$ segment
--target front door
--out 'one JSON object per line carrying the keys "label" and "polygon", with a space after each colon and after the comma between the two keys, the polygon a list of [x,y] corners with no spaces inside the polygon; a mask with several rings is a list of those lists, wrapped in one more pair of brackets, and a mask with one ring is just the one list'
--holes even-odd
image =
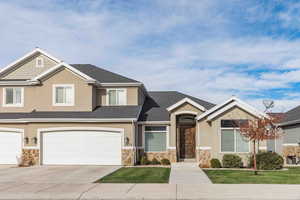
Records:
{"label": "front door", "polygon": [[185,159],[191,158],[195,158],[195,127],[180,127],[180,158]]}

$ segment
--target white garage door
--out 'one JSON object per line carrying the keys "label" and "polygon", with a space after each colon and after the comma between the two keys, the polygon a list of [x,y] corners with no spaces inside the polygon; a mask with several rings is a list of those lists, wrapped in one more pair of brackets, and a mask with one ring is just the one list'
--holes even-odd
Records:
{"label": "white garage door", "polygon": [[50,165],[121,165],[121,134],[118,132],[94,131],[57,131],[53,132],[44,132],[42,139],[42,156],[43,164]]}
{"label": "white garage door", "polygon": [[18,160],[20,160],[22,149],[22,135],[21,133],[2,131],[0,131],[0,164],[18,164]]}

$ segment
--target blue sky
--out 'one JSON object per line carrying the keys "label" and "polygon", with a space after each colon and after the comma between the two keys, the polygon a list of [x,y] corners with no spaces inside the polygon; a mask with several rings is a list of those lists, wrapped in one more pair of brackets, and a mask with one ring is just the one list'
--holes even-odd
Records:
{"label": "blue sky", "polygon": [[274,111],[285,111],[300,104],[300,2],[285,0],[230,0],[226,1],[222,0],[105,0],[47,0],[37,1],[29,0],[23,1],[11,0],[9,1],[0,1],[0,21],[1,25],[0,38],[0,66],[4,67],[11,62],[37,46],[47,51],[57,57],[69,63],[91,63],[125,75],[143,82],[148,90],[177,90],[215,103],[219,103],[234,95],[261,109],[263,99],[273,99],[275,103]]}

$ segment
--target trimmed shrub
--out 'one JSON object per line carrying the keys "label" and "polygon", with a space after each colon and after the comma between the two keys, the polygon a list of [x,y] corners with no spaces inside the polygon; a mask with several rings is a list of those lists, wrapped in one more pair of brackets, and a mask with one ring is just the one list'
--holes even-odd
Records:
{"label": "trimmed shrub", "polygon": [[[275,152],[260,152],[256,154],[257,165],[257,169],[260,170],[271,170],[282,169],[283,167],[284,160],[282,156],[281,156]],[[250,167],[252,167],[254,166],[253,161],[253,154],[250,158]]]}
{"label": "trimmed shrub", "polygon": [[140,162],[141,165],[149,165],[150,163],[150,162],[145,155],[141,157]]}
{"label": "trimmed shrub", "polygon": [[222,161],[224,169],[225,168],[239,168],[243,167],[242,159],[237,155],[233,154],[225,154],[223,157]]}
{"label": "trimmed shrub", "polygon": [[153,158],[151,162],[152,165],[160,165],[161,164],[160,161],[159,161],[155,158]]}
{"label": "trimmed shrub", "polygon": [[161,164],[164,165],[170,165],[171,164],[169,160],[165,158],[161,160]]}
{"label": "trimmed shrub", "polygon": [[219,159],[214,158],[210,160],[210,162],[211,168],[222,168],[221,161],[220,163]]}

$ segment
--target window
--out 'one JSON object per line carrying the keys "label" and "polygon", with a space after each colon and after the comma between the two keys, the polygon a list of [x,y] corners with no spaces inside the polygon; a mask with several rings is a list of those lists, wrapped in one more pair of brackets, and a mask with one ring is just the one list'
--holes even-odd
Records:
{"label": "window", "polygon": [[126,89],[108,89],[107,92],[107,105],[126,105]]}
{"label": "window", "polygon": [[41,68],[44,67],[44,59],[42,58],[37,58],[36,61],[36,66],[37,68]]}
{"label": "window", "polygon": [[267,151],[271,152],[275,152],[276,150],[276,140],[274,139],[268,139],[267,142]]}
{"label": "window", "polygon": [[144,136],[145,142],[144,140],[145,148],[145,152],[159,152],[166,151],[167,134],[167,130],[166,126],[145,126]]}
{"label": "window", "polygon": [[[245,153],[249,152],[249,141],[244,137],[243,137],[238,128],[234,124],[236,123],[227,122],[230,120],[222,120],[221,123],[221,152],[228,152]],[[230,128],[230,125],[229,124],[233,124]]]}
{"label": "window", "polygon": [[10,107],[22,107],[23,105],[23,100],[24,98],[23,93],[24,89],[22,88],[3,88],[3,106]]}
{"label": "window", "polygon": [[73,106],[74,104],[74,85],[54,85],[53,88],[53,105],[58,106]]}

